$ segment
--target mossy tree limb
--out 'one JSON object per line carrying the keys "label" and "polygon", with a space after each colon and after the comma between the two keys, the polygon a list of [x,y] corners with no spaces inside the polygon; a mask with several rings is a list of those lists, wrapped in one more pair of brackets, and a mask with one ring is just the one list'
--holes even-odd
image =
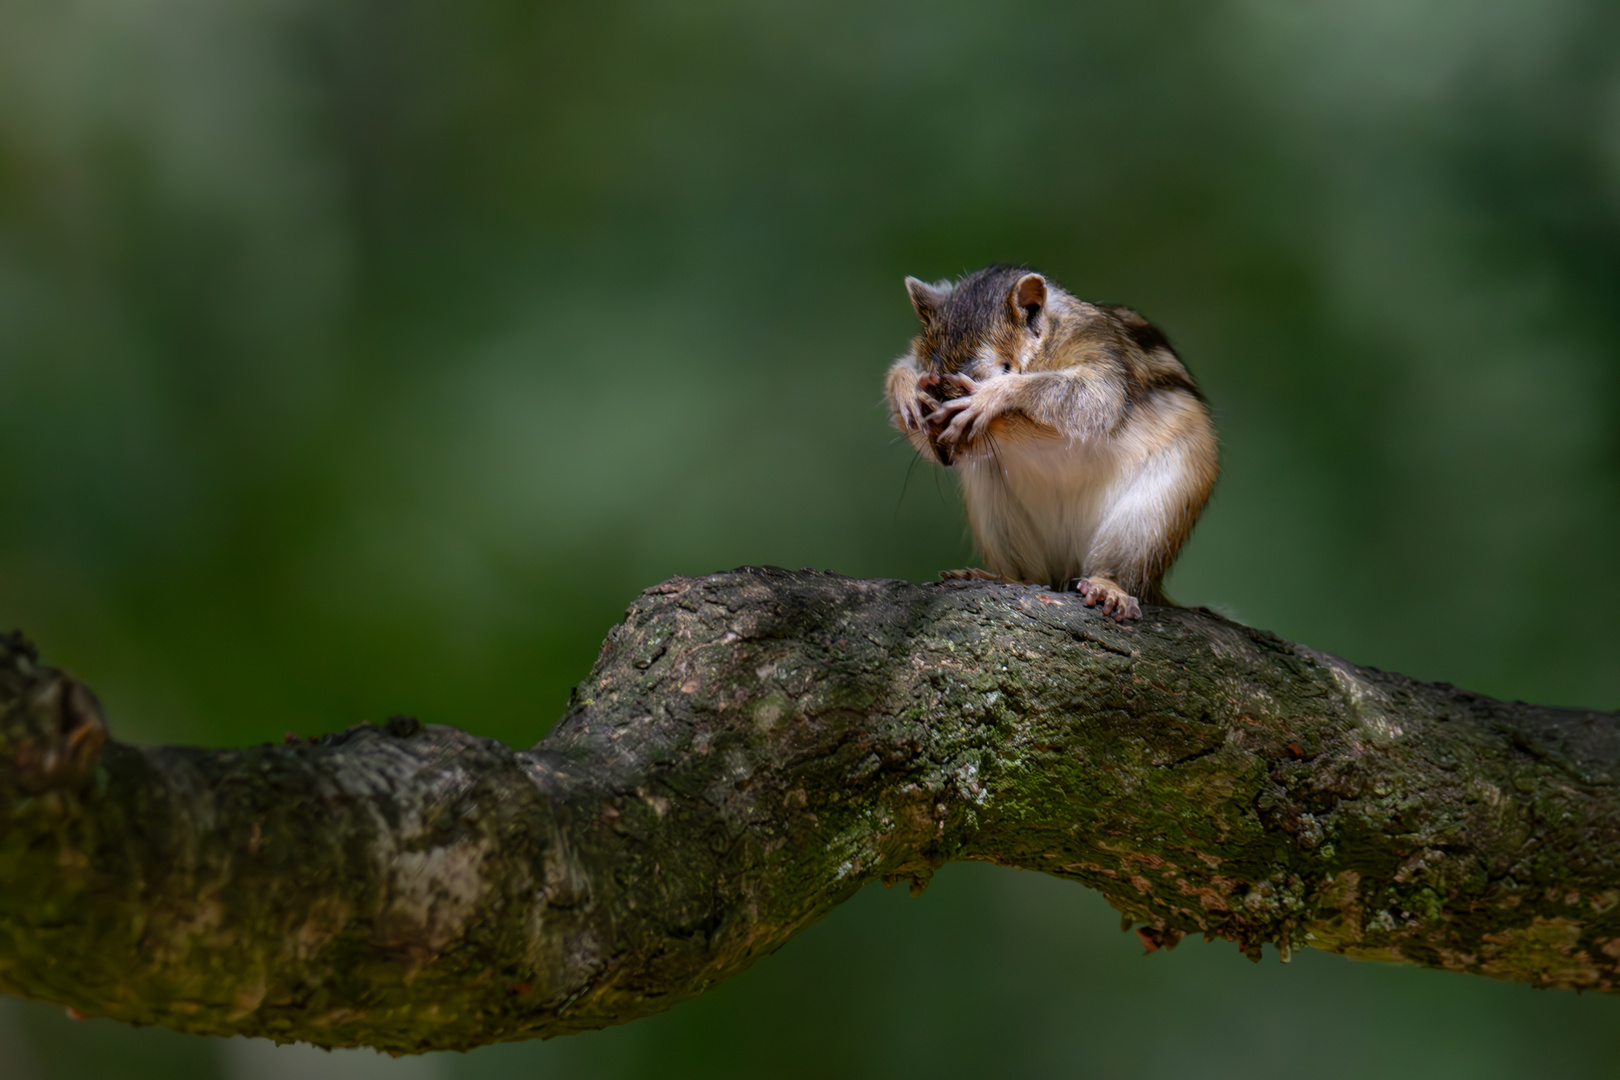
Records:
{"label": "mossy tree limb", "polygon": [[300,743],[221,752],[109,742],[93,695],[35,658],[20,638],[0,638],[0,991],[69,1005],[85,1013],[187,1030],[410,1052],[605,1027],[659,1011],[738,972],[877,878],[923,886],[942,863],[972,858],[1069,877],[1103,893],[1155,947],[1200,932],[1289,953],[1303,946],[1560,987],[1612,990],[1620,981],[1620,737],[1614,715],[1512,704],[1362,668],[1198,611],[1150,607],[1139,624],[1113,625],[1070,596],[984,582],[923,586],[804,572],[749,570],[665,583],[637,599],[554,732],[530,751],[402,718]]}

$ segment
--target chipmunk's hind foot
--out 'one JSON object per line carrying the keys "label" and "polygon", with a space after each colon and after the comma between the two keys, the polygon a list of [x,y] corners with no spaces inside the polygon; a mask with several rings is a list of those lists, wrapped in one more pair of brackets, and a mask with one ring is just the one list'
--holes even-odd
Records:
{"label": "chipmunk's hind foot", "polygon": [[1104,616],[1112,617],[1117,623],[1140,618],[1141,612],[1139,601],[1114,582],[1102,577],[1075,578],[1075,591],[1081,595],[1088,607],[1099,606]]}
{"label": "chipmunk's hind foot", "polygon": [[1010,579],[986,570],[975,568],[939,571],[940,578],[945,581],[988,581],[1006,583],[1015,583]]}

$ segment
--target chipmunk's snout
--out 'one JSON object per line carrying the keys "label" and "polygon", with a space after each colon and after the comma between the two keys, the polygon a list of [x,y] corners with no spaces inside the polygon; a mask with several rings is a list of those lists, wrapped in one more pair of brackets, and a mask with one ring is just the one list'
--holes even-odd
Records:
{"label": "chipmunk's snout", "polygon": [[942,402],[949,401],[964,396],[966,391],[954,382],[947,379],[940,379],[930,387],[929,393],[938,400]]}

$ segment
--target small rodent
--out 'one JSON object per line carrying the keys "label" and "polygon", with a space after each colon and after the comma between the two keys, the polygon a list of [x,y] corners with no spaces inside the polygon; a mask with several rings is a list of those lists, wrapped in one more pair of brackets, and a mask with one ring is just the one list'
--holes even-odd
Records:
{"label": "small rodent", "polygon": [[1140,617],[1140,602],[1165,603],[1161,581],[1204,507],[1218,472],[1216,437],[1205,400],[1163,333],[1129,307],[1083,302],[1028,268],[995,265],[950,282],[905,281],[922,330],[888,372],[886,390],[891,421],[921,453],[958,470],[970,528],[989,571],[944,571],[942,577],[1007,580],[1075,591],[1118,621]]}

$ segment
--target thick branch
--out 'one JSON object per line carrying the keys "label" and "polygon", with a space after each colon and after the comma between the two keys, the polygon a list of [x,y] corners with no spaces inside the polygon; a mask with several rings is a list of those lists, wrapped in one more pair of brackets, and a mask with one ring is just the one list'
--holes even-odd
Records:
{"label": "thick branch", "polygon": [[873,879],[909,879],[918,890],[943,862],[974,858],[1066,876],[1100,891],[1156,945],[1195,931],[1289,952],[1303,946],[1556,986],[1612,990],[1620,976],[1620,738],[1614,715],[1513,705],[1348,664],[1203,612],[1150,607],[1140,623],[1118,627],[1066,595],[984,582],[926,586],[767,569],[669,581],[637,599],[553,734],[531,751],[402,718],[303,743],[224,752],[107,743],[94,697],[71,679],[36,664],[19,638],[0,640],[0,990],[115,1018],[189,1030],[412,1051],[598,1028],[661,1010],[742,970]]}

